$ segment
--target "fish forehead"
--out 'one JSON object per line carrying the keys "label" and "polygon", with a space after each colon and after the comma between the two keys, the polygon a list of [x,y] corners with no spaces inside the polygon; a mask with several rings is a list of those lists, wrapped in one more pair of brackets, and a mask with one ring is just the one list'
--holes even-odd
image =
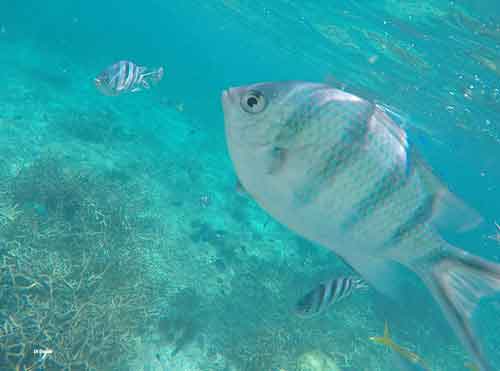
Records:
{"label": "fish forehead", "polygon": [[320,104],[323,99],[330,99],[338,101],[348,101],[352,102],[361,100],[363,99],[354,95],[332,87],[326,84],[300,81],[284,81],[282,82],[266,82],[237,87],[233,87],[223,92],[223,107],[240,110],[240,102],[242,97],[247,93],[251,91],[255,91],[264,95],[270,104],[274,105],[275,110],[279,107],[278,104],[285,105],[280,108],[287,107],[291,105],[307,105]]}
{"label": "fish forehead", "polygon": [[[292,138],[296,132],[302,131],[301,140],[311,145],[316,141],[327,140],[337,128],[334,123],[346,123],[355,119],[365,110],[370,108],[372,104],[361,98],[325,84],[296,81],[289,82],[261,83],[228,89],[222,93],[222,102],[228,142],[235,140],[243,144],[247,142],[251,145],[260,144],[270,144],[274,141],[281,141]],[[258,92],[266,98],[267,104],[266,109],[258,114],[250,114],[244,111],[241,107],[242,98],[250,91]],[[284,147],[286,143],[274,143]]]}
{"label": "fish forehead", "polygon": [[275,98],[284,96],[294,92],[311,90],[319,87],[328,86],[324,84],[301,81],[283,81],[279,82],[261,82],[242,86],[234,87],[228,89],[229,93],[237,96],[241,96],[249,91],[253,90],[261,92],[269,97]]}

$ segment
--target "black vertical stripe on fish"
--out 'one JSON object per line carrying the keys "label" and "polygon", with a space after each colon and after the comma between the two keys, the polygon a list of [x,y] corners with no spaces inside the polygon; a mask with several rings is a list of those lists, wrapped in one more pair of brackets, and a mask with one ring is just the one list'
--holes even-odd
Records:
{"label": "black vertical stripe on fish", "polygon": [[137,71],[137,67],[136,69],[135,65],[130,62],[127,63],[128,68],[127,75],[126,73],[126,78],[124,84],[124,89],[127,90],[134,84],[137,79],[136,73]]}
{"label": "black vertical stripe on fish", "polygon": [[346,290],[345,288],[343,297],[344,298],[350,295],[354,289],[354,283],[352,279],[348,280],[345,281],[347,281],[346,286]]}
{"label": "black vertical stripe on fish", "polygon": [[437,195],[433,194],[427,196],[419,206],[407,220],[396,228],[391,237],[386,241],[385,246],[391,246],[396,244],[402,241],[403,239],[411,234],[411,232],[424,225],[432,218],[433,214],[434,207]]}
{"label": "black vertical stripe on fish", "polygon": [[141,78],[141,72],[140,74],[141,69],[136,65],[131,62],[128,62],[128,74],[125,83],[124,89],[127,90],[131,90],[136,83],[138,83]]}
{"label": "black vertical stripe on fish", "polygon": [[318,293],[317,294],[317,298],[315,311],[319,312],[323,307],[324,299],[325,295],[327,292],[327,288],[325,284],[321,284],[319,287]]}
{"label": "black vertical stripe on fish", "polygon": [[269,162],[267,170],[266,169],[267,174],[275,174],[281,169],[282,169],[286,161],[287,150],[283,148],[275,147],[270,151],[269,158]]}
{"label": "black vertical stripe on fish", "polygon": [[334,281],[333,288],[334,293],[333,294],[333,299],[332,303],[340,301],[344,292],[346,289],[345,283],[348,281],[342,277],[337,280]]}
{"label": "black vertical stripe on fish", "polygon": [[130,62],[125,62],[124,65],[124,67],[122,71],[121,82],[121,89],[126,90],[127,90],[128,86],[127,85],[127,80],[130,73],[133,73],[133,67]]}
{"label": "black vertical stripe on fish", "polygon": [[325,291],[322,300],[323,303],[322,307],[325,307],[331,304],[335,299],[335,287],[336,281],[332,281],[330,280],[324,284],[325,286]]}
{"label": "black vertical stripe on fish", "polygon": [[412,177],[413,171],[413,166],[411,166],[411,159],[407,158],[406,162],[404,165],[400,163],[394,163],[393,168],[386,173],[374,186],[372,191],[364,198],[355,205],[353,213],[343,224],[345,228],[350,229],[377,211],[384,203],[388,199],[404,187]]}
{"label": "black vertical stripe on fish", "polygon": [[341,288],[342,282],[345,280],[341,277],[337,279],[332,281],[331,284],[331,291],[332,291],[331,295],[331,299],[328,305],[330,305],[334,303],[339,301],[339,296],[341,292]]}
{"label": "black vertical stripe on fish", "polygon": [[129,62],[125,61],[121,61],[119,64],[119,69],[118,76],[117,87],[116,85],[117,90],[124,90],[125,86],[124,85],[127,72],[129,64]]}
{"label": "black vertical stripe on fish", "polygon": [[306,181],[307,185],[297,191],[297,197],[301,202],[306,203],[312,201],[326,183],[330,183],[340,174],[345,170],[357,159],[362,150],[370,131],[370,122],[377,106],[373,106],[371,110],[366,116],[359,119],[348,122],[344,129],[344,132],[340,140],[329,148],[318,161],[318,166],[314,167],[308,175]]}
{"label": "black vertical stripe on fish", "polygon": [[305,128],[309,127],[314,120],[315,117],[319,117],[324,111],[330,100],[325,100],[323,103],[321,100],[325,92],[329,92],[331,88],[324,87],[314,91],[315,92],[308,97],[308,102],[300,105],[288,116],[285,123],[281,127],[275,138],[275,142],[279,145],[289,144],[303,132]]}
{"label": "black vertical stripe on fish", "polygon": [[336,301],[338,301],[342,300],[349,295],[350,295],[352,287],[351,286],[351,280],[346,278],[342,278],[337,284],[336,297]]}

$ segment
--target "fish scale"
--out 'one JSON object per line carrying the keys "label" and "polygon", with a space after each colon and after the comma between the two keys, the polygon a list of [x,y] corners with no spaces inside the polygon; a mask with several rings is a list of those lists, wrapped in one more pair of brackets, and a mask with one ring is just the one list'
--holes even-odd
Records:
{"label": "fish scale", "polygon": [[[338,136],[322,150],[317,158],[306,153],[304,158],[315,158],[315,160],[306,170],[305,178],[302,186],[295,191],[297,198],[303,202],[310,202],[319,193],[324,189],[334,187],[335,178],[351,168],[359,160],[362,155],[364,145],[370,131],[370,123],[374,107],[367,105],[365,110],[357,113],[353,112],[349,112],[349,116],[342,116],[341,123],[337,123],[342,127]],[[363,125],[357,125],[356,122],[363,122]],[[336,113],[332,109],[329,114]],[[328,120],[328,116],[324,116],[324,120]],[[310,150],[309,146],[306,150]]]}

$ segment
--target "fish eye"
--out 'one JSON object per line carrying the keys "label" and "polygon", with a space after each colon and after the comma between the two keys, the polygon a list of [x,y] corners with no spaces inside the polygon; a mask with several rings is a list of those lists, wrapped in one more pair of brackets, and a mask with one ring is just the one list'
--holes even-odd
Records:
{"label": "fish eye", "polygon": [[263,112],[267,105],[267,100],[261,92],[253,90],[250,90],[242,96],[240,103],[241,106],[244,111],[253,114]]}

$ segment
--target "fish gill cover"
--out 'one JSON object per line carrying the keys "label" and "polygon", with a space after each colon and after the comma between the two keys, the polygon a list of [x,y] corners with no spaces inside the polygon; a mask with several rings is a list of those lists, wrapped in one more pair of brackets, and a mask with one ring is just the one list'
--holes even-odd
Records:
{"label": "fish gill cover", "polygon": [[[322,315],[304,319],[293,314],[296,301],[330,277],[353,275],[351,269],[327,250],[302,239],[262,211],[246,191],[236,192],[237,181],[226,148],[220,90],[262,81],[298,80],[324,82],[380,103],[403,115],[408,137],[452,190],[481,213],[486,222],[478,231],[449,238],[470,250],[499,262],[500,182],[500,6],[488,1],[353,1],[237,0],[147,1],[57,2],[0,2],[0,177],[0,370],[82,370],[226,371],[393,370],[390,354],[370,341],[388,320],[394,341],[422,357],[433,371],[462,370],[472,362],[419,282],[411,273],[402,272],[407,287],[403,303],[391,301],[371,289],[328,307]],[[155,69],[164,66],[164,77],[152,88],[109,97],[95,88],[95,77],[120,60]],[[475,318],[495,367],[500,361],[498,307],[494,301],[485,303]]]}

